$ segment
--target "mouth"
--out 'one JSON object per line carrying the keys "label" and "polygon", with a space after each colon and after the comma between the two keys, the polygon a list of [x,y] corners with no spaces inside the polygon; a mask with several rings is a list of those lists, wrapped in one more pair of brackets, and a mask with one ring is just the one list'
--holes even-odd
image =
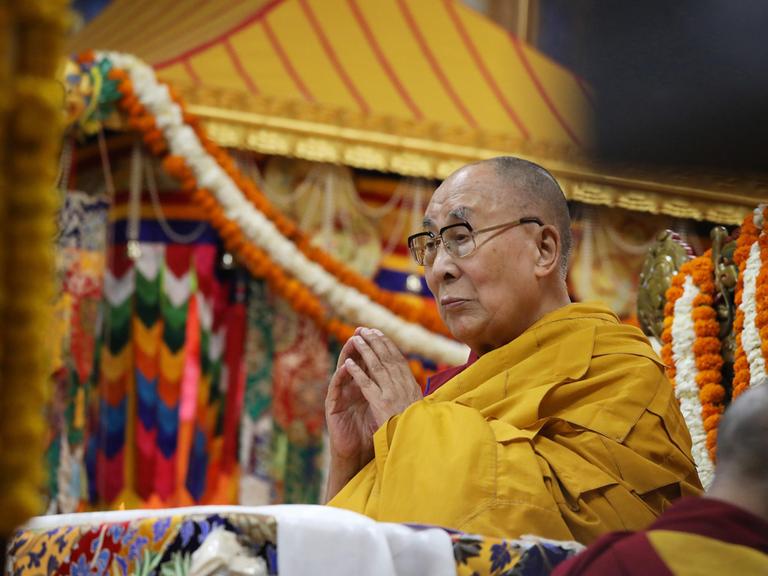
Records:
{"label": "mouth", "polygon": [[449,309],[458,307],[469,301],[461,298],[445,297],[440,298],[440,304],[443,309]]}

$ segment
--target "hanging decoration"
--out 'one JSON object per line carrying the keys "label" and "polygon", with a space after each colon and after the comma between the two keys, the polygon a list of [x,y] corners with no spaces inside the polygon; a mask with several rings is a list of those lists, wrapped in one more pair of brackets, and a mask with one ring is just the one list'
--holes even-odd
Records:
{"label": "hanging decoration", "polygon": [[[692,437],[692,453],[705,488],[712,481],[717,447],[717,428],[726,404],[752,386],[761,385],[766,379],[766,358],[768,354],[768,230],[766,219],[766,205],[760,205],[742,223],[733,256],[733,262],[738,268],[738,275],[733,272],[735,317],[732,326],[735,342],[730,398],[724,380],[724,366],[729,348],[727,336],[721,340],[723,329],[729,329],[728,294],[718,292],[717,283],[726,281],[720,274],[716,279],[715,263],[712,250],[681,265],[666,293],[661,353]],[[716,241],[718,254],[723,246]],[[722,314],[718,315],[718,306],[722,306]],[[726,300],[715,304],[718,297]]]}
{"label": "hanging decoration", "polygon": [[717,315],[714,305],[715,287],[712,254],[709,250],[703,255],[686,262],[672,280],[672,285],[667,291],[664,323],[662,357],[667,367],[667,373],[675,388],[675,393],[692,438],[692,452],[702,484],[706,487],[712,482],[715,459],[717,426],[724,408],[725,391],[722,385],[722,372],[723,362]]}
{"label": "hanging decoration", "polygon": [[279,317],[276,309],[277,301],[272,297],[263,280],[251,279],[249,283],[250,294],[247,315],[248,326],[245,345],[246,385],[239,446],[241,474],[239,502],[244,505],[258,505],[274,501],[272,440],[273,436],[272,400],[273,396],[272,373],[276,344],[274,334]]}
{"label": "hanging decoration", "polygon": [[737,309],[734,329],[736,336],[736,356],[734,364],[733,397],[737,397],[750,387],[762,383],[766,376],[766,359],[768,348],[768,305],[766,298],[768,294],[768,226],[766,219],[766,205],[760,205],[744,221],[733,258],[739,268],[739,277],[735,299]]}
{"label": "hanging decoration", "polygon": [[[182,188],[192,193],[193,198],[204,206],[229,249],[234,252],[254,275],[264,278],[302,314],[307,315],[341,341],[347,340],[355,328],[344,321],[381,328],[404,350],[443,363],[456,364],[465,361],[467,348],[434,332],[446,332],[434,308],[417,305],[407,299],[383,292],[371,282],[343,266],[312,245],[307,237],[291,222],[274,209],[252,182],[242,177],[229,156],[206,138],[197,121],[186,113],[168,87],[158,82],[152,69],[132,56],[114,53],[86,55],[82,59],[109,60],[113,66],[108,77],[117,81],[122,97],[119,104],[129,117],[128,124],[142,133],[145,142],[152,152],[162,157],[164,168],[180,181]],[[339,318],[330,316],[326,306]]]}
{"label": "hanging decoration", "polygon": [[91,506],[162,507],[197,504],[230,503],[237,501],[237,435],[246,378],[242,368],[245,319],[244,285],[234,271],[218,271],[216,246],[206,243],[183,245],[171,242],[141,242],[139,258],[130,260],[123,244],[113,245],[105,277],[103,333],[99,339],[97,362],[99,379],[92,396],[95,405],[87,418],[92,426],[87,457]]}
{"label": "hanging decoration", "polygon": [[[137,417],[135,421],[136,492],[141,499],[149,499],[153,491],[156,472],[155,465],[155,449],[158,439],[158,384],[161,349],[161,333],[163,329],[161,314],[162,274],[165,255],[165,246],[161,244],[143,244],[135,264],[135,290],[133,298],[134,317],[132,323],[133,335],[134,373],[136,381]],[[138,243],[138,237],[133,241]]]}
{"label": "hanging decoration", "polygon": [[90,434],[89,477],[89,489],[102,502],[112,502],[119,499],[129,505],[134,501],[120,492],[127,486],[133,488],[134,470],[133,450],[125,450],[126,438],[133,438],[133,418],[136,400],[133,357],[135,324],[131,320],[132,315],[136,273],[134,262],[128,258],[124,251],[111,245],[104,281],[102,306],[104,316],[98,354],[98,383],[94,395],[94,417],[90,419],[94,429]]}
{"label": "hanging decoration", "polygon": [[57,296],[54,303],[56,324],[52,331],[54,345],[53,358],[52,398],[48,410],[50,437],[47,453],[49,496],[47,513],[70,513],[78,510],[84,486],[83,459],[86,420],[86,409],[96,376],[94,372],[94,357],[105,264],[108,202],[106,198],[70,190],[64,197],[58,216],[58,237],[56,243]]}
{"label": "hanging decoration", "polygon": [[254,163],[240,162],[272,202],[286,215],[298,223],[301,231],[312,239],[312,243],[365,278],[372,278],[380,265],[382,254],[381,242],[375,226],[375,220],[361,210],[354,202],[357,194],[352,172],[348,167],[321,163],[311,165],[283,157],[274,157],[268,163],[262,179]]}
{"label": "hanging decoration", "polygon": [[638,298],[638,278],[637,274],[650,248],[655,244],[658,231],[666,227],[663,218],[649,219],[624,209],[577,204],[573,208],[572,218],[573,222],[574,248],[570,261],[568,278],[571,295],[578,301],[599,300],[604,302],[625,322],[636,323],[636,305]]}

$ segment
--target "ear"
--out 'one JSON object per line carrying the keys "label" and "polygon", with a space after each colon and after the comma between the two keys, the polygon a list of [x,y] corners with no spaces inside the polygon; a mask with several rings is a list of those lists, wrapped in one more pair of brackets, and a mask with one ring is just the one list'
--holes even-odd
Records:
{"label": "ear", "polygon": [[555,226],[551,225],[544,225],[539,228],[537,239],[537,258],[534,273],[539,278],[547,277],[551,275],[560,273],[560,262],[561,242],[559,232]]}

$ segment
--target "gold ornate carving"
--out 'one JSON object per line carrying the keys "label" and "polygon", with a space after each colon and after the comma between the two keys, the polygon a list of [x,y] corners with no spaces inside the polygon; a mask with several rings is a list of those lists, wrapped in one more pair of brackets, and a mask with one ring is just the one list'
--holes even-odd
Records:
{"label": "gold ornate carving", "polygon": [[297,140],[295,155],[308,160],[319,162],[339,163],[342,153],[338,146],[331,140],[323,138],[313,138],[309,137]]}
{"label": "gold ornate carving", "polygon": [[690,201],[674,199],[663,202],[662,209],[664,213],[680,218],[688,218],[700,220],[703,219],[703,213],[701,209],[693,205]]}
{"label": "gold ornate carving", "polygon": [[591,204],[611,206],[615,205],[614,202],[615,192],[612,187],[597,185],[587,182],[569,182],[563,185],[565,194],[568,199]]}
{"label": "gold ornate carving", "polygon": [[733,326],[736,306],[734,300],[739,270],[733,259],[733,254],[736,247],[736,242],[730,238],[726,229],[718,225],[711,230],[710,235],[712,242],[712,259],[714,271],[714,280],[716,288],[715,308],[717,312],[720,326],[721,352],[724,360],[729,363],[733,363],[735,356],[736,344]]}
{"label": "gold ornate carving", "polygon": [[500,155],[511,154],[542,164],[559,179],[568,198],[576,201],[727,224],[739,224],[754,205],[768,197],[768,181],[750,176],[710,175],[693,172],[667,171],[663,173],[632,167],[605,167],[592,164],[583,151],[571,147],[519,140],[500,134],[479,133],[459,127],[449,127],[388,117],[362,115],[302,102],[277,101],[215,89],[178,86],[190,104],[190,111],[202,118],[212,138],[223,146],[317,161],[346,164],[353,167],[397,173],[410,176],[442,179],[465,163]]}
{"label": "gold ornate carving", "polygon": [[637,304],[638,319],[643,330],[648,336],[654,336],[660,340],[664,325],[664,308],[666,300],[665,294],[671,283],[673,278],[683,264],[691,257],[686,247],[674,232],[667,230],[658,234],[655,244],[651,248],[646,256],[640,276]]}
{"label": "gold ornate carving", "polygon": [[387,156],[383,151],[373,146],[361,145],[351,145],[344,150],[343,163],[360,168],[376,170],[382,170],[387,164]]}

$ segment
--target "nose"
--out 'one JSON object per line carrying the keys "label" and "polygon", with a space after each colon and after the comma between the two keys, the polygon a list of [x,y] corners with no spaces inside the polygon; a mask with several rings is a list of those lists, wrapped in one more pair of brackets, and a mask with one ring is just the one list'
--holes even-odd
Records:
{"label": "nose", "polygon": [[460,275],[460,271],[454,259],[445,247],[444,243],[440,242],[437,247],[432,265],[426,268],[428,282],[433,293],[437,294],[434,290],[432,285],[434,282],[435,288],[442,282],[450,281],[456,278]]}

